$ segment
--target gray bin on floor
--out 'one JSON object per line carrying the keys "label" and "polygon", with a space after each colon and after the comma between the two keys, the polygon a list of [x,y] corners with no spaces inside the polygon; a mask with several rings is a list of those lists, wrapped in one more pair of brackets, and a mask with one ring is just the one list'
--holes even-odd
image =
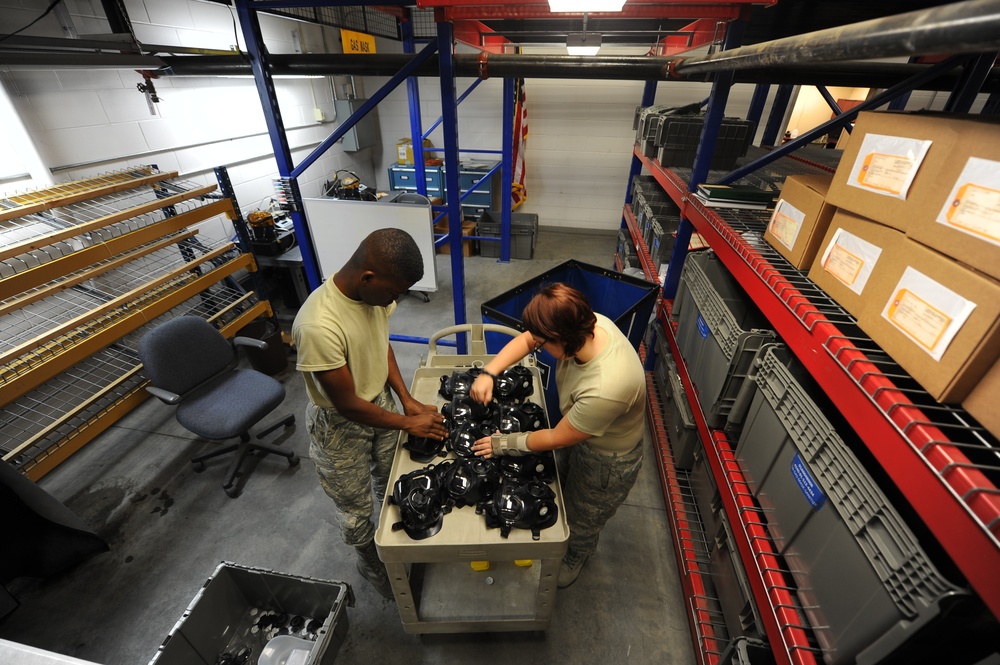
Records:
{"label": "gray bin on floor", "polygon": [[[767,321],[742,290],[713,251],[702,251],[689,254],[686,258],[671,316],[678,322],[677,344],[698,394],[708,425],[713,428],[723,428],[729,419],[738,393],[751,367],[753,358],[762,347],[776,339],[774,331],[766,329]],[[738,423],[740,414],[731,414]]]}
{"label": "gray bin on floor", "polygon": [[251,650],[247,663],[257,663],[268,641],[263,630],[252,631],[263,612],[270,611],[286,615],[289,621],[295,616],[303,618],[306,628],[313,619],[322,625],[315,630],[312,638],[302,637],[313,644],[301,665],[332,665],[346,637],[348,626],[347,607],[354,604],[353,592],[348,584],[297,576],[223,562],[201,588],[148,665],[215,665],[223,653],[236,653],[245,648]]}
{"label": "gray bin on floor", "polygon": [[[782,346],[770,346],[761,353],[754,379],[754,393],[735,452],[751,490],[766,517],[768,532],[790,569],[799,591],[799,597],[828,664],[876,663],[906,642],[942,613],[942,609],[966,594],[940,574],[906,523],[803,387],[805,372]],[[930,638],[943,639],[935,627]]]}
{"label": "gray bin on floor", "polygon": [[[538,215],[531,213],[521,213],[511,212],[510,257],[516,259],[532,259],[537,241],[538,227]],[[488,210],[483,212],[478,221],[478,236],[501,238],[501,211]],[[479,243],[481,256],[496,258],[500,257],[501,241],[484,241]]]}

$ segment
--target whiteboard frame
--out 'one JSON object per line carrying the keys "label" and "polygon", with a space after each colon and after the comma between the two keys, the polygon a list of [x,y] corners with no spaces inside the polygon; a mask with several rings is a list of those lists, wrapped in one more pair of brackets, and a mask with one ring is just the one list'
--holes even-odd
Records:
{"label": "whiteboard frame", "polygon": [[321,280],[325,281],[344,265],[367,235],[375,230],[385,228],[397,228],[408,232],[414,239],[420,250],[424,266],[424,277],[410,288],[415,291],[434,292],[438,290],[433,229],[433,214],[430,204],[376,202],[325,198],[305,198],[303,202],[305,214],[320,272]]}

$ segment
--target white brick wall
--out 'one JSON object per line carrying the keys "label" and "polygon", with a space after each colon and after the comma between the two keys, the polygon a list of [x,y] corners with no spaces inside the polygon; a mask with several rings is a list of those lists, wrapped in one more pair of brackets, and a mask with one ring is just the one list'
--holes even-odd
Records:
{"label": "white brick wall", "polygon": [[[257,91],[252,78],[164,78],[153,81],[161,98],[152,116],[144,96],[135,89],[142,79],[134,70],[16,70],[1,78],[45,166],[55,171],[55,180],[76,178],[141,163],[152,163],[196,181],[214,182],[213,167],[227,164],[244,213],[254,209],[273,194],[272,180],[279,176]],[[137,37],[143,43],[228,49],[237,42],[231,11],[222,5],[186,0],[124,0]],[[301,160],[336,128],[334,107],[327,79],[277,79],[275,85],[295,164]],[[268,15],[260,15],[267,47],[274,53],[292,53],[298,45],[303,52],[323,51],[325,42],[337,46],[336,31]],[[338,168],[351,168],[373,184],[372,150],[346,154],[337,144],[305,172],[299,183],[304,195],[319,195],[323,182]],[[0,33],[19,28],[37,17],[49,0],[0,0]],[[77,0],[68,4],[74,23],[100,21],[102,25],[90,32],[108,32],[100,2]],[[22,34],[62,36],[57,22],[50,15]],[[0,177],[25,171],[19,159],[0,160]],[[218,222],[201,232],[216,237],[232,235],[228,222]],[[0,194],[32,187],[31,181],[0,182]],[[320,125],[315,122],[314,108],[319,107],[330,121]]]}

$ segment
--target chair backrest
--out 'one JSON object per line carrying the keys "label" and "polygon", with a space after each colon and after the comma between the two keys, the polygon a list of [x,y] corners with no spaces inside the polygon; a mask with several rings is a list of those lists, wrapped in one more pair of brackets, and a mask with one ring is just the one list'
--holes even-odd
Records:
{"label": "chair backrest", "polygon": [[154,386],[179,394],[183,394],[226,369],[234,360],[235,350],[227,339],[208,322],[196,316],[181,316],[165,322],[144,335],[139,343],[139,355],[144,367],[145,374]]}

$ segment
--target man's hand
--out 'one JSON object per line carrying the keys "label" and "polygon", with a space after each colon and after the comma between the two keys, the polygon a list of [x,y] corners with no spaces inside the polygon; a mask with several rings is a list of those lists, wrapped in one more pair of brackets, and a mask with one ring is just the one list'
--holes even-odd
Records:
{"label": "man's hand", "polygon": [[470,396],[477,402],[484,404],[489,404],[492,399],[494,385],[494,381],[493,377],[485,373],[481,373],[475,379],[470,389]]}
{"label": "man's hand", "polygon": [[424,413],[437,413],[438,411],[437,406],[424,404],[411,397],[407,398],[409,399],[402,400],[405,415],[410,416],[415,416]]}
{"label": "man's hand", "polygon": [[435,410],[411,415],[407,414],[407,426],[403,429],[412,436],[442,440],[448,435],[448,431],[444,425],[445,417],[439,413]]}

